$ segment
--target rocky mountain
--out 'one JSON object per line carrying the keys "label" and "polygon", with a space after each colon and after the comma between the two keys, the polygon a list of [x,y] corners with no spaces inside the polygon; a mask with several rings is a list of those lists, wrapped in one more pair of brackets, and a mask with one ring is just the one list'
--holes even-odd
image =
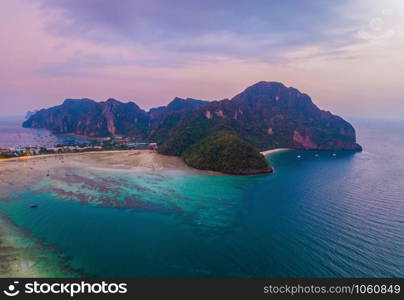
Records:
{"label": "rocky mountain", "polygon": [[215,132],[223,130],[229,131],[261,150],[282,147],[298,149],[343,150],[360,150],[361,148],[356,142],[355,131],[351,124],[327,111],[320,110],[312,101],[308,95],[301,93],[296,89],[285,87],[282,83],[272,82],[259,82],[229,100],[213,101],[205,105],[195,108],[192,113],[184,114],[180,121],[174,124],[168,136],[164,139],[159,141],[161,145],[160,150],[165,154],[179,155],[192,144]]}
{"label": "rocky mountain", "polygon": [[192,110],[192,109],[210,102],[206,101],[189,98],[184,99],[176,97],[166,106],[162,106],[155,108],[150,109],[149,114],[151,119],[157,119],[163,115],[163,114],[181,111],[186,110]]}
{"label": "rocky mountain", "polygon": [[27,120],[28,119],[36,113],[37,113],[37,110],[33,110],[35,111],[28,111],[25,116],[24,120]]}
{"label": "rocky mountain", "polygon": [[126,103],[122,103],[114,99],[109,99],[104,102],[99,102],[89,99],[67,99],[60,105],[46,109],[42,109],[29,117],[23,124],[24,127],[35,128],[45,128],[56,134],[72,134],[90,137],[103,137],[121,135],[129,135],[143,140],[147,135],[149,120],[148,114],[132,102]]}
{"label": "rocky mountain", "polygon": [[[32,115],[22,124],[25,127],[50,129],[54,134],[73,134],[92,137],[123,136],[131,136],[143,141],[158,142],[160,152],[164,154],[182,156],[187,149],[204,139],[208,141],[199,149],[217,149],[213,147],[207,147],[210,141],[221,142],[234,139],[205,139],[220,132],[226,132],[258,150],[264,150],[281,147],[300,149],[333,150],[362,150],[356,142],[355,130],[352,125],[340,117],[320,109],[314,104],[309,96],[292,87],[286,87],[282,83],[261,81],[251,86],[232,98],[218,101],[205,101],[188,98],[186,99],[176,98],[166,106],[154,108],[147,112],[141,109],[134,102],[124,103],[111,99],[101,103],[88,99],[67,99],[61,105],[41,110]],[[193,152],[192,161],[199,161]]]}
{"label": "rocky mountain", "polygon": [[237,104],[232,112],[234,117],[247,125],[251,119],[256,121],[256,129],[265,134],[265,147],[276,147],[284,145],[292,148],[315,149],[340,149],[353,150],[357,149],[355,130],[351,124],[327,111],[320,110],[312,101],[308,95],[301,93],[296,88],[286,88],[283,84],[274,82],[260,82],[252,86],[233,98],[231,102]]}

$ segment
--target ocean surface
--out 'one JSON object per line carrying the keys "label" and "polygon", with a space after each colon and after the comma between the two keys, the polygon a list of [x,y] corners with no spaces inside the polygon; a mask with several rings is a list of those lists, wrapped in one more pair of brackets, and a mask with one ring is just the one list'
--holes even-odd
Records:
{"label": "ocean surface", "polygon": [[0,117],[0,147],[8,148],[12,148],[30,146],[43,146],[52,147],[57,144],[82,143],[86,143],[90,142],[87,139],[73,136],[63,135],[59,135],[57,136],[53,135],[48,131],[44,129],[38,129],[24,128],[20,125],[23,123],[24,118],[18,116],[6,117],[2,116],[4,117]]}
{"label": "ocean surface", "polygon": [[[215,176],[176,170],[154,173],[150,171],[134,172],[101,169],[83,170],[69,170],[69,177],[43,178],[28,190],[15,191],[14,200],[0,202],[0,211],[26,233],[25,242],[40,241],[44,256],[50,256],[53,266],[44,266],[55,271],[60,267],[79,276],[122,277],[404,277],[404,121],[351,120],[357,131],[358,141],[364,148],[364,152],[355,154],[308,151],[292,151],[275,154],[269,159],[275,169],[275,174],[243,177],[231,176]],[[68,199],[56,190],[78,194],[79,201]],[[0,130],[0,140],[3,144],[8,139]],[[38,208],[29,208],[36,203]]]}

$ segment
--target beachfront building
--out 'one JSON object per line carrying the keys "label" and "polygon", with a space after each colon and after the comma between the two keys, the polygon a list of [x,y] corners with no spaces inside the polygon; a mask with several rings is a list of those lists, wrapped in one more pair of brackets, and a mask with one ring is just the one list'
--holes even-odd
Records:
{"label": "beachfront building", "polygon": [[40,154],[41,149],[39,148],[41,147],[31,147],[27,149],[28,154],[31,155],[36,155]]}
{"label": "beachfront building", "polygon": [[16,155],[23,156],[27,154],[27,149],[25,148],[17,148],[16,147],[15,152],[18,154]]}

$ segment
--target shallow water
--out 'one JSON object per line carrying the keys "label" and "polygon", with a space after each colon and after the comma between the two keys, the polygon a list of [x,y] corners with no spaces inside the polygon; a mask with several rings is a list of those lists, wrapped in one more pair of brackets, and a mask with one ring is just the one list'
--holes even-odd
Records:
{"label": "shallow water", "polygon": [[22,117],[1,117],[0,122],[0,147],[11,148],[31,146],[43,146],[52,147],[56,144],[85,143],[84,144],[91,142],[84,138],[72,136],[64,135],[53,135],[48,131],[44,129],[38,129],[24,128],[21,126],[23,122],[24,118]]}
{"label": "shallow water", "polygon": [[0,209],[13,222],[30,233],[33,238],[63,254],[62,259],[44,247],[44,253],[57,259],[50,260],[57,266],[61,263],[85,276],[178,277],[380,277],[404,276],[404,159],[404,123],[356,120],[354,124],[358,131],[359,141],[365,149],[363,153],[350,154],[338,153],[335,158],[331,152],[285,152],[272,156],[271,161],[276,170],[275,174],[243,177],[207,175],[176,170],[169,170],[161,172],[112,170],[107,172],[96,168],[67,168],[53,176],[42,179],[28,190],[14,191],[15,201],[0,202]]}

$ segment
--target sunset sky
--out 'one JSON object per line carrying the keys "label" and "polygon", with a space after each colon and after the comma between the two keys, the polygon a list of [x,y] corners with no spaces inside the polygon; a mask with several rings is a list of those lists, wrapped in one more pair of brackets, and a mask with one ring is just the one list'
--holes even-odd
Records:
{"label": "sunset sky", "polygon": [[189,0],[119,0],[0,0],[0,67],[1,115],[24,114],[29,110],[47,107],[61,103],[66,98],[90,98],[101,101],[111,97],[124,101],[134,101],[144,109],[166,104],[176,96],[210,100],[230,98],[257,81],[280,81],[310,95],[318,106],[344,116],[404,118],[404,0],[361,0],[353,1],[291,0],[287,1]]}

